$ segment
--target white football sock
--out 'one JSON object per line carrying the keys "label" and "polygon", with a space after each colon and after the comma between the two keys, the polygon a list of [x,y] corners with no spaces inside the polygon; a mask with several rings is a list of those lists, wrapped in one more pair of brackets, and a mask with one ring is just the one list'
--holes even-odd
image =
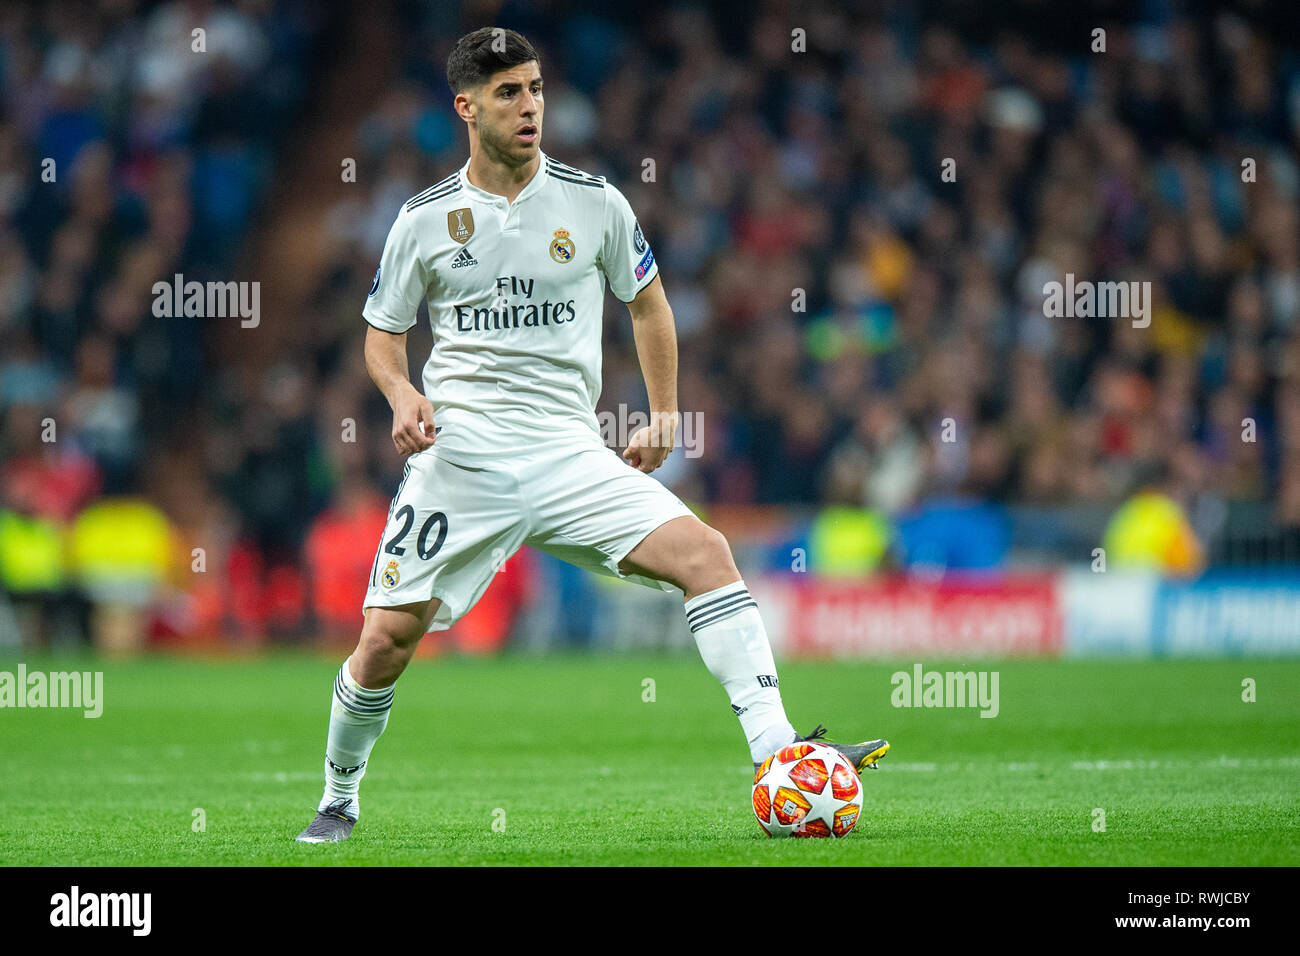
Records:
{"label": "white football sock", "polygon": [[359,816],[359,783],[364,776],[371,749],[386,727],[394,695],[394,687],[371,689],[363,688],[353,679],[349,669],[350,656],[342,665],[335,682],[325,761],[325,789],[318,810],[322,811],[332,802],[343,798],[350,803],[343,811],[354,818]]}
{"label": "white football sock", "polygon": [[742,580],[694,597],[685,603],[686,616],[705,665],[726,690],[750,747],[752,759],[757,763],[794,740],[797,735],[786,716],[780,695],[775,665],[769,641],[756,605]]}

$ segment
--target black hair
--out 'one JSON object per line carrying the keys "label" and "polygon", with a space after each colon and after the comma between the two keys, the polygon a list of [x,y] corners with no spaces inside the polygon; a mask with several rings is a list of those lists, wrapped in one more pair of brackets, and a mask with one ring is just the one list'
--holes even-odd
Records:
{"label": "black hair", "polygon": [[447,81],[453,93],[458,94],[470,88],[480,86],[496,72],[539,59],[537,52],[528,40],[516,31],[497,27],[482,27],[460,38],[449,55],[447,63]]}

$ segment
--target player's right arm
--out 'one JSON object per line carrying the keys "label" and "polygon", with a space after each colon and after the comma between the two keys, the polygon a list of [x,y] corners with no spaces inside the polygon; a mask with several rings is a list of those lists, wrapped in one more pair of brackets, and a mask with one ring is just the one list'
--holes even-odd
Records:
{"label": "player's right arm", "polygon": [[406,333],[393,334],[372,326],[368,329],[365,344],[365,363],[371,378],[387,399],[393,411],[392,439],[398,452],[409,455],[429,447],[434,443],[433,407],[428,398],[417,390],[410,381],[406,347]]}
{"label": "player's right arm", "polygon": [[426,449],[434,443],[433,403],[411,383],[406,350],[406,334],[414,324],[420,302],[425,298],[432,278],[419,249],[418,238],[407,209],[403,208],[398,214],[387,238],[379,267],[376,272],[363,314],[369,326],[365,344],[365,363],[371,378],[387,399],[393,411],[392,437],[397,451],[407,455]]}

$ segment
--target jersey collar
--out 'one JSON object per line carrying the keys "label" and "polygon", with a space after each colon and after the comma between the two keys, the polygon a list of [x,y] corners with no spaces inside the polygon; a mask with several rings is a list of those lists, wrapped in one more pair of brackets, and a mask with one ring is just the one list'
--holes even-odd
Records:
{"label": "jersey collar", "polygon": [[[490,204],[507,206],[505,197],[483,190],[470,182],[467,175],[469,159],[459,170],[459,179],[464,189],[471,195]],[[514,205],[540,190],[548,177],[547,166],[547,157],[539,148],[539,166],[537,172],[521,191],[514,201]]]}

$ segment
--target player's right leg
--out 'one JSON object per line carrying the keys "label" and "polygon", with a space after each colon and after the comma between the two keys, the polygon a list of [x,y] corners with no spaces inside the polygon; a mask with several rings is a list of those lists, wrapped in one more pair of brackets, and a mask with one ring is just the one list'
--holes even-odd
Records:
{"label": "player's right leg", "polygon": [[325,787],[315,820],[297,839],[306,842],[331,842],[347,838],[359,814],[358,787],[375,742],[386,727],[395,685],[424,633],[447,628],[477,602],[501,566],[519,548],[524,536],[519,484],[509,470],[470,467],[449,462],[427,450],[409,457],[373,563],[364,606],[365,621],[357,648],[341,668],[335,680],[325,764]]}
{"label": "player's right leg", "polygon": [[359,816],[359,786],[374,745],[386,727],[393,700],[395,682],[407,666],[418,643],[432,621],[440,602],[435,599],[394,607],[368,607],[358,647],[342,665],[334,684],[325,760],[325,786],[315,819],[296,837],[299,842],[319,843],[346,840]]}

